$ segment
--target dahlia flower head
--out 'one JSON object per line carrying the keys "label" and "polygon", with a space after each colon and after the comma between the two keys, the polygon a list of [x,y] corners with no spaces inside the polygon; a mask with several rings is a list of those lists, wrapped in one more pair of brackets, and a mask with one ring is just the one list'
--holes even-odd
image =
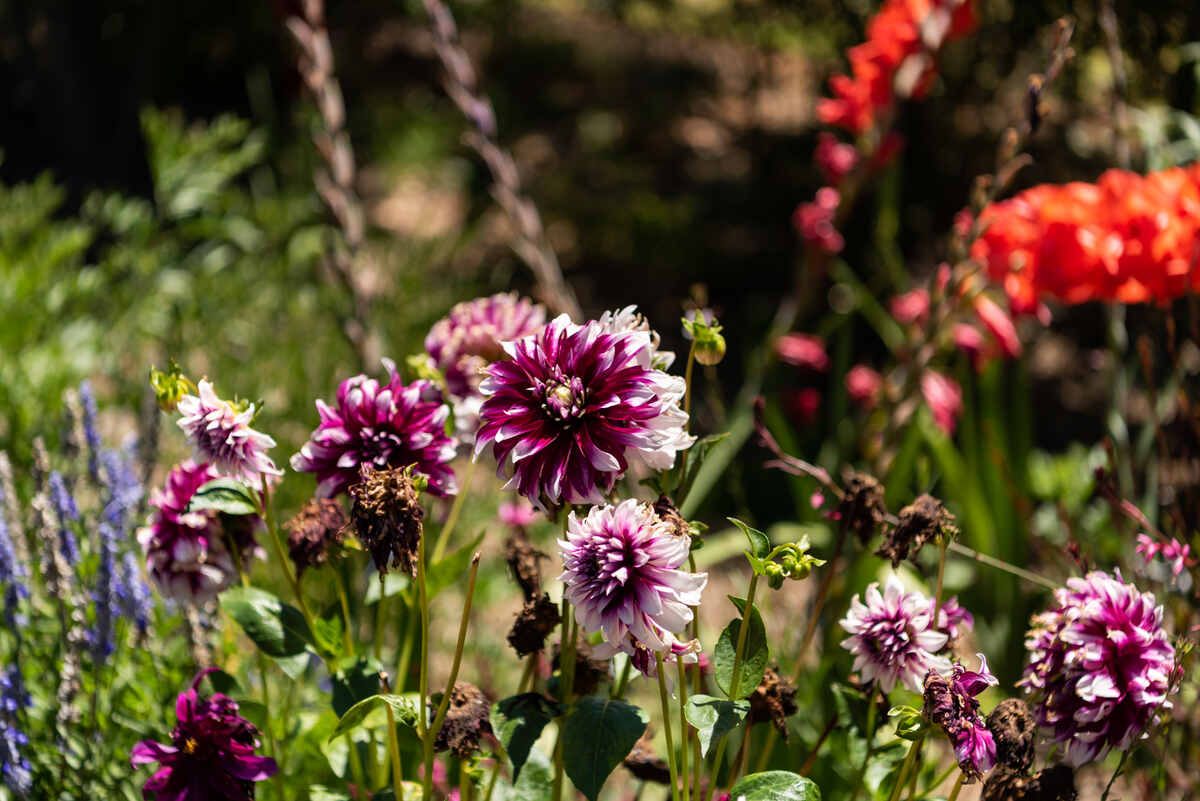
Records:
{"label": "dahlia flower head", "polygon": [[863,681],[876,681],[884,692],[889,692],[899,683],[914,692],[922,692],[926,676],[932,671],[943,676],[951,671],[951,663],[947,658],[936,654],[949,642],[947,633],[938,629],[933,623],[933,602],[920,593],[906,591],[898,577],[893,573],[888,578],[881,593],[878,583],[872,583],[863,594],[863,601],[856,593],[845,618],[839,623],[849,636],[840,643],[854,656],[853,669],[861,674]]}
{"label": "dahlia flower head", "polygon": [[989,687],[997,685],[999,681],[989,672],[984,654],[977,654],[980,661],[980,671],[969,671],[960,663],[954,663],[948,678],[933,671],[926,676],[924,694],[924,710],[928,718],[943,729],[954,748],[959,767],[969,779],[973,780],[986,773],[995,765],[997,752],[995,740],[979,711],[980,705],[976,697]]}
{"label": "dahlia flower head", "polygon": [[233,404],[218,397],[210,381],[200,380],[197,395],[187,394],[180,399],[177,408],[181,416],[177,423],[193,445],[198,460],[211,463],[260,492],[283,475],[266,452],[276,445],[274,438],[251,427],[255,414],[255,404],[248,404],[240,412]]}
{"label": "dahlia flower head", "polygon": [[971,247],[971,256],[1006,290],[1015,312],[1037,312],[1042,298],[1053,298],[1070,305],[1098,299],[1126,303],[1156,302],[1162,305],[1200,287],[1200,274],[1192,270],[1194,242],[1200,234],[1200,163],[1141,175],[1123,170],[1108,170],[1094,183],[1041,184],[981,210],[979,222],[983,232]]}
{"label": "dahlia flower head", "polygon": [[270,778],[279,770],[274,759],[253,754],[259,746],[257,727],[238,714],[238,704],[228,696],[218,693],[208,698],[199,695],[198,687],[203,677],[216,669],[211,668],[196,675],[190,688],[178,696],[176,704],[177,723],[172,732],[170,745],[145,739],[134,746],[131,755],[131,766],[156,763],[161,766],[144,785],[143,797],[157,801],[249,801],[255,797],[254,783]]}
{"label": "dahlia flower head", "polygon": [[187,460],[169,471],[164,487],[151,492],[150,506],[154,509],[146,525],[138,530],[137,537],[145,554],[150,577],[163,596],[183,603],[200,604],[211,600],[237,580],[238,570],[229,547],[229,536],[234,537],[245,567],[255,558],[262,558],[266,555],[253,539],[253,531],[262,521],[256,517],[240,522],[235,531],[225,532],[219,514],[212,510],[188,511],[189,504],[199,487],[221,475],[214,465]]}
{"label": "dahlia flower head", "polygon": [[681,641],[677,635],[682,635],[693,618],[691,607],[699,606],[708,575],[681,570],[691,549],[690,538],[678,534],[672,525],[659,518],[650,505],[631,499],[616,505],[594,506],[584,518],[569,514],[565,538],[558,541],[564,571],[558,578],[565,584],[565,597],[574,607],[579,624],[587,634],[601,632],[604,641],[594,655],[603,658],[623,650],[644,673],[652,674],[654,652],[694,663],[699,644]]}
{"label": "dahlia flower head", "polygon": [[1162,626],[1163,611],[1151,593],[1143,593],[1117,575],[1094,571],[1084,577],[1068,579],[1066,587],[1055,591],[1056,608],[1034,616],[1025,644],[1031,659],[1019,684],[1035,696],[1031,704],[1039,724],[1051,730],[1055,741],[1065,746],[1064,761],[1075,767],[1104,758],[1110,749],[1126,750],[1145,733],[1160,709],[1170,709],[1171,675],[1174,668],[1175,651]]}
{"label": "dahlia flower head", "polygon": [[292,470],[315,473],[318,481],[316,495],[323,498],[337,496],[359,481],[361,466],[381,469],[411,466],[428,480],[427,491],[438,496],[454,495],[457,491],[456,480],[450,464],[456,453],[455,441],[445,431],[450,410],[441,400],[437,389],[430,381],[418,380],[403,385],[393,362],[384,359],[387,381],[381,382],[362,374],[344,380],[338,388],[335,408],[319,399],[315,403],[321,421],[309,440],[291,459]]}
{"label": "dahlia flower head", "polygon": [[640,331],[649,335],[651,344],[651,365],[655,370],[667,371],[675,362],[675,352],[661,350],[661,335],[652,329],[644,316],[638,312],[636,305],[630,305],[621,309],[604,312],[598,321],[606,333],[613,334]]}
{"label": "dahlia flower head", "polygon": [[498,464],[498,474],[511,477],[505,488],[514,488],[539,508],[567,503],[600,503],[633,464],[659,471],[671,468],[679,451],[689,448],[696,439],[686,433],[687,415],[679,406],[686,390],[684,380],[652,367],[656,351],[649,332],[642,330],[608,332],[598,320],[577,326],[562,314],[537,333],[502,346],[510,358],[492,363],[480,388],[486,398],[480,410],[481,424],[476,437],[475,456],[490,450]]}

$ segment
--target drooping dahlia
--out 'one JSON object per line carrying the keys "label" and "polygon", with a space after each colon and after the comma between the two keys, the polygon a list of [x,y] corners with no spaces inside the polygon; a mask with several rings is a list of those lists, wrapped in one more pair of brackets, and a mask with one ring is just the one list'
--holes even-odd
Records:
{"label": "drooping dahlia", "polygon": [[693,649],[677,639],[694,617],[690,608],[699,605],[708,574],[695,574],[678,569],[687,561],[691,539],[676,534],[671,526],[660,519],[649,505],[630,499],[616,505],[594,506],[582,520],[572,512],[568,519],[566,539],[558,541],[564,568],[559,580],[565,582],[565,596],[575,608],[578,622],[586,633],[602,632],[607,656],[621,649],[635,659],[635,665],[648,673],[646,655],[653,665],[653,653],[690,655]]}
{"label": "drooping dahlia", "polygon": [[156,801],[251,801],[255,796],[254,783],[270,778],[279,770],[274,759],[253,754],[259,745],[257,728],[238,714],[238,703],[218,692],[210,698],[200,696],[197,688],[204,676],[215,669],[209,669],[196,676],[189,689],[179,695],[176,704],[177,725],[172,731],[170,745],[145,739],[135,745],[131,754],[132,767],[156,762],[162,765],[144,785],[143,797]]}
{"label": "drooping dahlia", "polygon": [[232,537],[245,566],[253,558],[262,556],[262,550],[253,539],[254,530],[260,521],[255,518],[224,532],[220,516],[214,511],[187,511],[192,497],[201,486],[220,475],[214,466],[188,460],[171,469],[163,488],[152,493],[150,503],[154,510],[147,524],[136,534],[146,555],[149,574],[163,596],[195,604],[210,600],[236,580],[237,570],[227,540]]}
{"label": "drooping dahlia", "polygon": [[181,415],[178,424],[192,442],[199,460],[213,464],[256,489],[261,490],[282,474],[266,452],[276,444],[273,438],[250,427],[255,415],[255,404],[248,404],[242,409],[218,397],[209,381],[200,380],[197,395],[186,394],[179,402],[177,408]]}
{"label": "drooping dahlia", "polygon": [[512,291],[459,303],[453,307],[448,315],[434,324],[424,342],[426,351],[445,376],[448,392],[453,396],[461,398],[478,393],[478,388],[485,376],[484,369],[489,363],[506,357],[500,343],[518,339],[539,331],[545,324],[545,309]]}
{"label": "drooping dahlia", "polygon": [[966,670],[961,663],[955,663],[948,678],[931,671],[926,677],[924,692],[924,711],[927,718],[943,729],[954,748],[960,768],[971,782],[989,771],[995,765],[997,752],[995,740],[980,712],[976,697],[989,687],[998,684],[998,680],[989,672],[984,655],[978,654],[980,668],[978,672]]}
{"label": "drooping dahlia", "polygon": [[839,624],[851,635],[840,644],[854,655],[853,669],[859,672],[865,681],[877,681],[884,692],[890,692],[898,682],[915,692],[921,692],[926,675],[932,671],[943,675],[951,670],[950,660],[935,654],[947,643],[947,635],[933,627],[931,601],[919,592],[907,592],[896,575],[892,574],[888,578],[882,594],[877,583],[872,583],[864,593],[865,603],[855,594],[847,615]]}
{"label": "drooping dahlia", "polygon": [[385,384],[361,374],[343,381],[338,388],[336,409],[319,399],[315,402],[321,420],[307,443],[290,460],[295,471],[315,473],[318,479],[316,497],[334,497],[359,481],[360,468],[365,465],[375,469],[397,468],[411,466],[428,480],[428,491],[438,497],[457,493],[455,477],[449,465],[456,452],[454,441],[444,432],[449,410],[439,399],[439,393],[430,381],[418,380],[404,386],[391,360],[384,360],[389,379]]}
{"label": "drooping dahlia", "polygon": [[498,473],[512,476],[508,483],[535,504],[599,503],[631,465],[639,463],[655,470],[670,469],[678,452],[695,442],[686,432],[687,415],[679,406],[686,388],[683,379],[652,368],[653,343],[647,331],[606,333],[598,321],[576,326],[564,314],[548,324],[542,332],[504,345],[511,359],[494,362],[480,388],[485,396],[475,447],[476,456],[490,448],[498,463]]}
{"label": "drooping dahlia", "polygon": [[1082,578],[1069,579],[1066,587],[1055,591],[1056,608],[1035,616],[1025,642],[1031,658],[1020,684],[1035,696],[1030,701],[1040,726],[1052,729],[1056,741],[1065,744],[1064,760],[1075,767],[1104,757],[1110,749],[1126,750],[1143,735],[1158,710],[1169,708],[1170,677],[1174,664],[1175,651],[1162,627],[1163,610],[1151,593],[1140,593],[1134,585],[1097,570]]}

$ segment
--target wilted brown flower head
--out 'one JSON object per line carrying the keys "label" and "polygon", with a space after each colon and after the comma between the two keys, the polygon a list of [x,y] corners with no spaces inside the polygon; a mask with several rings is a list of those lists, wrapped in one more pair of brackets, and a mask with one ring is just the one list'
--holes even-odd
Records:
{"label": "wilted brown flower head", "polygon": [[795,701],[796,689],[790,680],[778,673],[776,668],[767,667],[762,681],[749,698],[751,706],[749,717],[751,724],[768,721],[773,723],[786,742],[788,734],[787,718],[797,712],[798,708]]}
{"label": "wilted brown flower head", "polygon": [[[592,694],[609,675],[609,664],[607,660],[598,659],[593,657],[593,648],[586,642],[581,640],[576,643],[576,663],[572,688],[575,695],[584,696]],[[558,668],[560,664],[560,649],[556,646],[553,662],[553,667]]]}
{"label": "wilted brown flower head", "polygon": [[485,734],[491,734],[492,730],[490,722],[490,701],[479,688],[466,682],[456,682],[447,709],[445,720],[435,739],[435,750],[439,752],[450,750],[461,759],[467,758],[479,748],[479,738]]}
{"label": "wilted brown flower head", "polygon": [[651,746],[651,732],[649,728],[635,744],[631,752],[623,761],[624,767],[638,780],[667,785],[670,783],[670,772],[668,764],[663,758],[656,756]]}
{"label": "wilted brown flower head", "polygon": [[339,502],[329,498],[311,498],[284,527],[288,534],[289,555],[296,568],[297,575],[301,575],[308,567],[319,567],[327,562],[331,554],[344,543],[347,518]]}
{"label": "wilted brown flower head", "polygon": [[983,787],[980,801],[1075,801],[1077,794],[1075,787],[1073,769],[1064,764],[1060,764],[1045,769],[1031,776],[1004,765],[998,765],[989,776]]}
{"label": "wilted brown flower head", "polygon": [[844,494],[836,510],[847,529],[855,534],[861,543],[865,545],[884,521],[887,513],[884,497],[884,489],[877,479],[868,474],[855,471],[847,471],[844,475]]}
{"label": "wilted brown flower head", "polygon": [[1012,698],[1000,702],[987,718],[987,725],[995,740],[997,751],[997,763],[1023,773],[1028,773],[1032,765],[1034,753],[1034,739],[1037,727],[1035,719],[1025,702],[1020,699]]}
{"label": "wilted brown flower head", "polygon": [[894,567],[898,567],[901,561],[907,558],[915,559],[922,546],[944,533],[952,538],[958,536],[954,516],[948,512],[940,501],[925,493],[899,512],[897,524],[886,534],[884,543],[875,553],[880,557],[890,559]]}
{"label": "wilted brown flower head", "polygon": [[424,511],[419,502],[422,479],[413,473],[412,466],[400,468],[373,470],[365,464],[360,471],[360,482],[350,487],[349,492],[352,499],[351,521],[359,539],[369,551],[381,576],[393,568],[397,568],[415,577]]}
{"label": "wilted brown flower head", "polygon": [[507,638],[509,643],[520,657],[542,650],[545,645],[545,639],[557,627],[561,620],[558,606],[551,601],[547,593],[527,601],[516,618]]}
{"label": "wilted brown flower head", "polygon": [[527,602],[536,599],[541,590],[542,582],[540,567],[541,560],[549,558],[547,554],[539,550],[534,546],[523,528],[518,528],[505,541],[505,559],[514,578],[520,587]]}

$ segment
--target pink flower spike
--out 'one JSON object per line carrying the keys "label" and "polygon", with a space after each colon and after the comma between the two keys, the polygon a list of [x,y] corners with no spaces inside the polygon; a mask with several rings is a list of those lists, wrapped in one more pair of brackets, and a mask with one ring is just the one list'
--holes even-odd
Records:
{"label": "pink flower spike", "polygon": [[900,295],[893,297],[889,303],[890,310],[894,319],[902,325],[922,324],[927,317],[930,305],[929,292],[923,288],[916,288]]}
{"label": "pink flower spike", "polygon": [[926,370],[921,377],[921,390],[926,404],[932,413],[936,424],[950,436],[954,433],[957,420],[963,409],[961,387],[953,380],[933,370]]}
{"label": "pink flower spike", "polygon": [[829,360],[823,339],[817,336],[800,333],[791,333],[783,336],[776,340],[775,348],[781,360],[791,365],[819,372],[825,372],[829,366]]}

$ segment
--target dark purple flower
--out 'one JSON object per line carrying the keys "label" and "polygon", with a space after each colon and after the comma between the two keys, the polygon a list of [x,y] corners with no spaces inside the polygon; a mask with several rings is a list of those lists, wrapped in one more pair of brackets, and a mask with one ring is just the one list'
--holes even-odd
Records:
{"label": "dark purple flower", "polygon": [[249,801],[254,798],[254,782],[270,779],[278,770],[274,759],[253,754],[259,745],[257,728],[238,714],[238,704],[220,692],[209,698],[200,696],[196,687],[212,668],[197,675],[189,689],[179,695],[176,704],[177,724],[171,734],[170,745],[146,740],[135,745],[130,756],[133,767],[158,762],[161,766],[143,787],[143,798],[155,801]]}
{"label": "dark purple flower", "polygon": [[950,676],[946,677],[932,671],[926,676],[924,690],[925,715],[935,724],[943,729],[954,748],[960,768],[970,781],[976,779],[994,766],[997,752],[994,738],[980,712],[976,696],[999,682],[989,671],[984,656],[979,654],[980,668],[978,672],[966,670],[959,662],[954,664]]}
{"label": "dark purple flower", "polygon": [[334,497],[359,481],[361,466],[366,465],[374,469],[412,467],[428,480],[428,491],[437,496],[454,495],[458,490],[450,464],[456,453],[455,441],[446,434],[445,425],[450,409],[438,400],[439,394],[433,384],[422,379],[403,385],[392,361],[384,360],[389,380],[384,384],[361,374],[345,380],[338,388],[336,409],[321,400],[315,401],[321,422],[308,441],[290,461],[295,471],[315,473],[318,479],[317,497]]}
{"label": "dark purple flower", "polygon": [[684,633],[693,616],[691,608],[699,605],[708,574],[695,574],[680,569],[686,562],[691,546],[690,538],[678,536],[671,525],[661,520],[649,505],[630,499],[617,506],[596,506],[581,520],[572,512],[568,519],[566,538],[558,542],[565,568],[559,579],[565,583],[565,596],[575,608],[578,621],[585,633],[602,632],[608,656],[621,649],[635,659],[635,666],[649,674],[655,651],[665,656],[694,654],[695,649],[675,637]]}
{"label": "dark purple flower", "polygon": [[674,464],[676,453],[689,447],[694,440],[686,432],[687,415],[679,408],[685,389],[684,379],[653,369],[654,345],[647,331],[607,332],[598,321],[576,326],[563,314],[537,334],[503,345],[511,358],[493,363],[480,389],[485,396],[475,448],[476,456],[489,448],[497,460],[499,474],[512,476],[509,484],[535,504],[600,503],[631,464],[639,463],[653,470],[667,470]]}
{"label": "dark purple flower", "polygon": [[942,602],[938,610],[936,628],[947,635],[952,644],[960,635],[973,630],[974,622],[973,615],[958,603],[957,595]]}
{"label": "dark purple flower", "polygon": [[1174,667],[1175,651],[1162,627],[1163,608],[1157,605],[1154,596],[1103,572],[1095,571],[1082,578],[1069,579],[1066,587],[1054,591],[1057,607],[1034,617],[1025,644],[1031,658],[1020,684],[1036,696],[1031,704],[1040,725],[1052,729],[1055,741],[1065,744],[1064,761],[1076,767],[1104,757],[1110,749],[1127,750],[1145,733],[1159,710],[1170,708],[1171,674]]}

